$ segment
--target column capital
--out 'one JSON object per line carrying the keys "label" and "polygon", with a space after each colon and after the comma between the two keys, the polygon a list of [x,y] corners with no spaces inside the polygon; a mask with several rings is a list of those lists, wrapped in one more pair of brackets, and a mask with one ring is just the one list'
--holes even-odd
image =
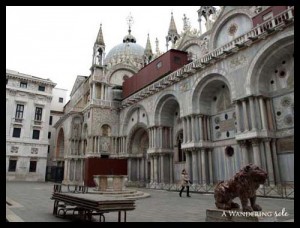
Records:
{"label": "column capital", "polygon": [[255,139],[251,139],[251,143],[253,146],[257,146],[259,144],[260,140],[257,138],[253,138]]}
{"label": "column capital", "polygon": [[263,138],[263,142],[270,142],[271,140],[271,138]]}
{"label": "column capital", "polygon": [[245,140],[240,140],[242,141],[238,141],[238,142],[241,148],[242,147],[246,147],[247,145],[247,141]]}

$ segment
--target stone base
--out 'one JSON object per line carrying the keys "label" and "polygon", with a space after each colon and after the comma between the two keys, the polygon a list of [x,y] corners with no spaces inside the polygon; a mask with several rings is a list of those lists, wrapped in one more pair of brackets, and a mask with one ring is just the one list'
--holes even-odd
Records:
{"label": "stone base", "polygon": [[260,211],[258,212],[244,212],[240,209],[227,210],[213,209],[207,209],[206,212],[206,222],[277,222],[276,218],[273,213],[269,212]]}

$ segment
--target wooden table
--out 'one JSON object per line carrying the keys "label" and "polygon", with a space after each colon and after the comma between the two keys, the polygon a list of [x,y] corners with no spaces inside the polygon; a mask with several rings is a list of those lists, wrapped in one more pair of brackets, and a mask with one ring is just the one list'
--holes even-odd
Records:
{"label": "wooden table", "polygon": [[73,215],[76,211],[81,214],[85,220],[91,221],[93,215],[100,215],[99,221],[105,220],[104,213],[114,212],[118,212],[118,222],[122,222],[122,211],[124,212],[123,221],[126,222],[126,212],[135,209],[135,200],[122,198],[117,197],[105,196],[98,194],[84,193],[70,193],[54,192],[51,198],[54,202],[53,214],[57,216],[62,209],[65,213],[69,210],[73,211]]}

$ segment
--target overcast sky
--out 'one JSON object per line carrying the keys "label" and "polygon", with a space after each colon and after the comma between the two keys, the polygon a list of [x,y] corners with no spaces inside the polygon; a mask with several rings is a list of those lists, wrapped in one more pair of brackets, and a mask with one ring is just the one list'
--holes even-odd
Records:
{"label": "overcast sky", "polygon": [[155,53],[155,39],[158,38],[159,42],[160,51],[166,52],[165,39],[169,26],[172,11],[179,34],[183,29],[183,13],[189,18],[192,28],[199,29],[198,17],[197,12],[200,6],[114,6],[20,6],[10,6],[6,8],[6,68],[12,70],[31,75],[44,78],[48,78],[57,84],[57,88],[68,89],[68,99],[77,75],[82,75],[89,76],[92,59],[93,47],[101,22],[104,39],[106,46],[106,54],[116,45],[121,43],[124,36],[128,34],[128,25],[126,19],[131,13],[134,21],[131,34],[135,36],[138,44],[145,47],[148,33],[149,33],[152,49]]}

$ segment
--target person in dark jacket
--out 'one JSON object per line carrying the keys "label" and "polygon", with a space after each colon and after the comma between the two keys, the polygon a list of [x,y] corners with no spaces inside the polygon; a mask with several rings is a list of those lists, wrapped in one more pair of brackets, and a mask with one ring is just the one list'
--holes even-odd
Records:
{"label": "person in dark jacket", "polygon": [[181,187],[182,187],[180,191],[179,196],[182,197],[182,193],[186,186],[187,190],[187,197],[191,197],[189,193],[189,187],[191,182],[188,174],[186,170],[184,169],[183,168],[181,175],[182,176],[181,183]]}

